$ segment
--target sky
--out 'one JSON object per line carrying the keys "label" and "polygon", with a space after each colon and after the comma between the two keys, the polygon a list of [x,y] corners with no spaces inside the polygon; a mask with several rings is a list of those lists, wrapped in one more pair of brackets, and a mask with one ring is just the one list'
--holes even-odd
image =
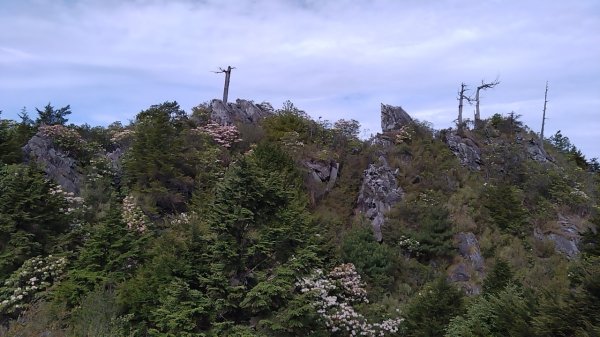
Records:
{"label": "sky", "polygon": [[[483,118],[499,113],[505,115],[513,111],[536,132],[541,126],[545,84],[549,82],[546,137],[560,130],[589,158],[600,157],[600,74],[600,0],[557,1],[537,0],[250,0],[0,0],[0,109],[3,117],[16,119],[23,106],[35,118],[35,107],[41,108],[49,102],[56,107],[71,105],[70,122],[104,126],[118,120],[126,123],[152,104],[176,100],[187,111],[198,104],[222,97],[224,75],[211,72],[230,65],[237,68],[232,71],[229,101],[241,98],[258,102],[268,101],[277,109],[288,99],[316,119],[357,119],[364,128],[363,135],[380,132],[380,103],[401,106],[414,118],[432,123],[435,128],[451,127],[457,116],[457,92],[462,81],[472,89],[483,81],[500,80],[498,87],[481,93],[481,113]],[[464,115],[472,118],[474,107],[466,106]]]}

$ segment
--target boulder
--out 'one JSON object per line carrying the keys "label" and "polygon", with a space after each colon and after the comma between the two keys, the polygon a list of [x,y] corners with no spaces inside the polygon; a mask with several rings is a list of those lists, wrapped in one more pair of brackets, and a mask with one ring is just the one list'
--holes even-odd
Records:
{"label": "boulder", "polygon": [[481,169],[480,165],[484,164],[483,163],[481,157],[481,151],[475,142],[468,138],[464,138],[459,135],[454,131],[452,131],[445,133],[444,141],[448,146],[451,151],[458,157],[462,165],[468,168],[473,171],[477,171]]}
{"label": "boulder", "polygon": [[581,239],[581,230],[569,218],[559,214],[556,222],[556,226],[550,230],[543,231],[537,227],[534,231],[534,237],[539,240],[548,240],[554,243],[555,251],[564,255],[569,259],[572,259],[578,256],[580,252],[578,246]]}
{"label": "boulder", "polygon": [[79,171],[75,159],[68,156],[63,152],[55,147],[51,139],[39,133],[31,138],[23,148],[24,156],[26,162],[33,161],[40,165],[40,166],[49,178],[61,186],[64,191],[79,194],[82,181],[82,175]]}
{"label": "boulder", "polygon": [[414,121],[407,112],[403,110],[403,108],[399,106],[394,106],[388,105],[381,103],[381,126],[383,132],[394,131],[401,129],[403,125],[404,126],[412,123]]}
{"label": "boulder", "polygon": [[363,181],[360,190],[357,202],[357,211],[362,214],[371,221],[375,238],[380,242],[383,240],[381,229],[384,223],[385,217],[385,212],[389,211],[395,204],[401,200],[404,194],[403,190],[398,185],[396,179],[396,171],[389,166],[384,156],[380,156],[378,164],[370,164],[363,174]]}
{"label": "boulder", "polygon": [[303,162],[304,166],[308,169],[310,180],[317,185],[322,185],[322,190],[320,194],[316,196],[319,197],[323,194],[330,191],[334,186],[337,180],[340,166],[340,164],[332,160],[328,161],[318,160],[308,160]]}
{"label": "boulder", "polygon": [[229,102],[225,104],[221,100],[215,99],[209,105],[211,120],[222,125],[232,125],[236,122],[247,124],[257,124],[261,119],[273,114],[273,109],[271,105],[267,103],[256,104],[252,101],[237,99],[235,103]]}

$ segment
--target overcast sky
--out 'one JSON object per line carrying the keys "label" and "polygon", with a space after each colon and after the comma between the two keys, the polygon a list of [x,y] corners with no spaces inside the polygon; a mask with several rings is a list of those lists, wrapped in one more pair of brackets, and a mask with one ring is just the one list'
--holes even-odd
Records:
{"label": "overcast sky", "polygon": [[[192,0],[0,0],[0,106],[4,118],[15,118],[24,105],[34,118],[35,107],[72,105],[71,122],[104,125],[117,120],[125,123],[150,105],[176,99],[187,112],[193,106],[222,96],[223,74],[211,73],[220,67],[233,66],[229,99],[244,98],[258,102],[269,101],[277,108],[288,99],[315,118],[334,120],[342,118],[359,120],[368,133],[380,132],[380,103],[400,105],[415,118],[432,122],[436,128],[449,127],[457,117],[457,89],[462,81],[473,87],[483,80],[499,79],[502,84],[482,95],[482,117],[514,111],[533,129],[540,131],[545,81],[550,81],[546,136],[560,130],[589,157],[600,157],[600,65],[600,0],[559,1],[495,0],[462,1],[382,0],[256,0],[252,1]],[[467,116],[472,116],[473,107],[466,107]]]}

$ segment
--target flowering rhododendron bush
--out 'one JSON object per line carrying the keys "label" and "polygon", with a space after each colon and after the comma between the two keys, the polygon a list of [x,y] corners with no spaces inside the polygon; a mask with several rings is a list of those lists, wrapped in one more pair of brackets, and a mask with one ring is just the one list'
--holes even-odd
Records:
{"label": "flowering rhododendron bush", "polygon": [[50,255],[46,257],[35,257],[24,262],[22,266],[9,277],[0,288],[0,313],[7,314],[9,313],[14,314],[26,309],[32,301],[36,299],[36,295],[45,290],[60,279],[64,273],[67,262],[67,258]]}
{"label": "flowering rhododendron bush", "polygon": [[122,215],[123,219],[126,223],[128,229],[142,233],[146,230],[148,221],[146,217],[133,196],[129,195],[123,199],[122,210]]}
{"label": "flowering rhododendron bush", "polygon": [[342,336],[384,336],[388,334],[397,332],[403,319],[399,317],[374,323],[369,321],[360,313],[356,311],[352,305],[362,303],[369,303],[365,286],[355,268],[353,264],[349,263],[335,267],[329,274],[324,274],[322,270],[318,269],[310,276],[299,280],[298,285],[303,293],[309,293],[313,295],[313,304],[328,328],[332,333]]}
{"label": "flowering rhododendron bush", "polygon": [[207,124],[194,129],[195,132],[200,132],[208,134],[215,142],[221,146],[226,148],[230,148],[234,144],[241,141],[240,135],[238,130],[235,125],[221,125],[215,122],[211,122]]}

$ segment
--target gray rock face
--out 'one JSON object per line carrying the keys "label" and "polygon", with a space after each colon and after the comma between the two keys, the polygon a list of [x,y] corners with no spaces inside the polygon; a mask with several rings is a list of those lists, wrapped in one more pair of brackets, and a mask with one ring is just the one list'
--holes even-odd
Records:
{"label": "gray rock face", "polygon": [[467,266],[463,263],[459,263],[461,264],[456,265],[453,269],[449,276],[450,281],[455,282],[467,282],[471,279],[470,272],[469,273]]}
{"label": "gray rock face", "polygon": [[105,154],[106,157],[109,161],[110,165],[110,167],[116,174],[119,178],[122,174],[122,164],[121,159],[125,153],[121,148],[117,148],[113,151]]}
{"label": "gray rock face", "polygon": [[382,131],[385,132],[399,130],[402,126],[407,125],[413,122],[413,120],[407,112],[402,109],[402,107],[397,107],[381,103],[381,123]]}
{"label": "gray rock face", "polygon": [[547,154],[543,148],[538,144],[538,142],[532,139],[532,140],[527,141],[526,145],[526,149],[531,159],[535,160],[535,161],[543,163],[546,162],[551,161],[551,159]]}
{"label": "gray rock face", "polygon": [[383,226],[385,218],[385,212],[389,211],[393,205],[400,201],[404,194],[403,190],[398,186],[396,179],[396,173],[388,164],[385,158],[381,156],[378,164],[370,164],[368,168],[364,171],[362,184],[360,190],[357,202],[357,210],[368,218],[371,222],[376,240],[383,241],[381,227]]}
{"label": "gray rock face", "polygon": [[477,239],[472,232],[461,232],[456,235],[456,239],[458,244],[459,253],[464,259],[470,263],[474,270],[478,272],[483,273],[484,269],[484,260],[481,254],[479,244]]}
{"label": "gray rock face", "polygon": [[579,228],[567,218],[559,214],[556,230],[544,232],[538,228],[534,230],[534,237],[539,240],[548,240],[553,242],[555,247],[556,252],[564,254],[567,258],[572,259],[576,257],[580,252],[578,247],[581,237]]}
{"label": "gray rock face", "polygon": [[316,184],[315,196],[317,198],[319,198],[332,189],[337,181],[339,172],[340,164],[334,161],[324,161],[310,160],[303,163],[308,169],[309,175],[314,187]]}
{"label": "gray rock face", "polygon": [[468,168],[473,171],[480,170],[483,163],[481,159],[481,152],[479,148],[472,140],[468,138],[464,138],[452,131],[447,133],[444,140],[448,146],[451,151],[458,157],[462,165]]}
{"label": "gray rock face", "polygon": [[82,180],[82,176],[79,172],[75,160],[53,146],[52,140],[38,133],[31,138],[23,148],[24,156],[26,161],[34,161],[40,165],[48,177],[61,186],[63,190],[77,194],[79,193]]}
{"label": "gray rock face", "polygon": [[231,125],[235,122],[239,122],[249,124],[255,124],[263,118],[273,114],[273,109],[271,105],[267,103],[256,104],[250,101],[239,99],[237,99],[235,103],[229,102],[225,104],[220,100],[215,99],[210,102],[211,116],[211,120],[222,125]]}
{"label": "gray rock face", "polygon": [[477,281],[481,281],[485,276],[484,269],[484,259],[481,254],[478,241],[474,234],[470,232],[461,232],[456,234],[455,239],[458,248],[461,261],[448,269],[449,275],[448,277],[450,281],[459,283],[461,287],[465,290],[467,294],[473,295],[481,293],[481,288],[477,283]]}

